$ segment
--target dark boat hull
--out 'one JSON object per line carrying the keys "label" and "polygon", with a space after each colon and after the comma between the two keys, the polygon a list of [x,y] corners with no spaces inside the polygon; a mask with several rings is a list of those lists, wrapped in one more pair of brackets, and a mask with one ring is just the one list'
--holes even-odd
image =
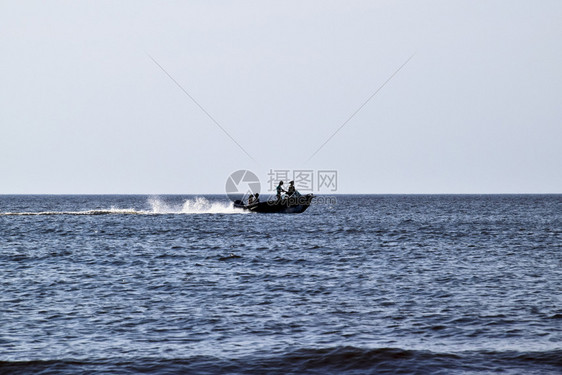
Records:
{"label": "dark boat hull", "polygon": [[285,198],[286,199],[268,201],[250,205],[246,205],[242,202],[238,200],[234,202],[234,207],[243,209],[247,211],[262,213],[302,213],[309,207],[314,196],[310,194],[295,197]]}

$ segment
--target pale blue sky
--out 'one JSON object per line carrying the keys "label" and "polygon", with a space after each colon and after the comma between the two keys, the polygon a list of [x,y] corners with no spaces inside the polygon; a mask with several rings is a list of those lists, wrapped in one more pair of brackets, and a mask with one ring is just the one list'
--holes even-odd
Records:
{"label": "pale blue sky", "polygon": [[[237,169],[251,169],[265,182],[268,169],[337,169],[339,193],[562,193],[562,1],[538,1],[123,1],[0,1],[0,193],[118,193],[179,194],[223,193],[227,176]],[[251,160],[147,57],[150,53],[260,164]],[[306,159],[413,53],[413,59],[307,164]]]}

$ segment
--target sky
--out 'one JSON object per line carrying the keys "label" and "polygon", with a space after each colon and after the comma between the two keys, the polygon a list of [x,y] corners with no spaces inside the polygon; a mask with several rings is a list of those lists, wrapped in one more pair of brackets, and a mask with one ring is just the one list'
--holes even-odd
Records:
{"label": "sky", "polygon": [[224,194],[227,177],[236,170],[249,169],[259,177],[264,192],[268,189],[268,172],[284,170],[337,171],[337,193],[409,194],[446,193],[562,193],[562,1],[552,1],[202,1],[0,1],[0,194]]}

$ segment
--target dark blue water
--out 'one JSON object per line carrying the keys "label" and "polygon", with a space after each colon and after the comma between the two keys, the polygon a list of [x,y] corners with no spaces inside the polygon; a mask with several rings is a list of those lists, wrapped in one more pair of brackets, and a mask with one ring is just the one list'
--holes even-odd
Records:
{"label": "dark blue water", "polygon": [[0,373],[141,373],[155,374],[184,373],[267,373],[362,374],[366,373],[513,374],[558,374],[562,372],[562,195],[480,196],[374,196],[338,196],[335,204],[317,204],[301,215],[246,214],[233,210],[225,197],[147,196],[0,196]]}

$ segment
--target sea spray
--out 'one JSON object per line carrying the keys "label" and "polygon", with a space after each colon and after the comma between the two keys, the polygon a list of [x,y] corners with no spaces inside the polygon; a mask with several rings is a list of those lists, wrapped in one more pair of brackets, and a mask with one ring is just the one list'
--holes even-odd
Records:
{"label": "sea spray", "polygon": [[196,197],[192,199],[187,199],[182,203],[171,204],[158,197],[149,197],[147,202],[149,209],[123,208],[112,206],[109,208],[99,208],[86,210],[34,211],[14,211],[0,212],[0,216],[39,216],[62,215],[76,216],[77,215],[150,215],[175,214],[179,215],[184,214],[241,214],[246,212],[240,209],[234,208],[232,203],[227,201],[216,202],[212,202],[203,197]]}
{"label": "sea spray", "polygon": [[244,213],[244,211],[240,209],[234,208],[232,203],[220,202],[211,202],[203,197],[197,197],[193,199],[186,199],[182,205],[173,205],[163,201],[160,197],[151,197],[148,201],[151,208],[151,212],[155,214],[223,214]]}

